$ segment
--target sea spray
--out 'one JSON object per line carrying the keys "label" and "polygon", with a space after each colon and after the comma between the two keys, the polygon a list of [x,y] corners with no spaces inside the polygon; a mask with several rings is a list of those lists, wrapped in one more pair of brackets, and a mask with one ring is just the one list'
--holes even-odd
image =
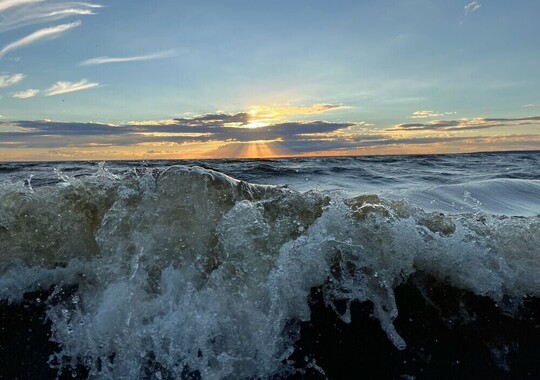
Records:
{"label": "sea spray", "polygon": [[114,175],[101,167],[95,175],[78,178],[63,176],[57,185],[30,188],[16,184],[3,184],[0,193],[0,297],[18,303],[27,292],[53,289],[45,300],[47,317],[51,321],[52,339],[61,348],[49,361],[61,371],[83,364],[92,378],[143,378],[150,368],[164,378],[178,378],[195,373],[205,379],[269,377],[275,375],[285,377],[297,371],[288,361],[300,336],[299,323],[311,319],[310,291],[320,287],[324,301],[344,321],[351,322],[351,305],[356,301],[373,303],[373,315],[395,347],[405,350],[407,343],[393,324],[399,314],[394,290],[419,272],[455,287],[488,297],[504,305],[504,299],[540,295],[540,218],[494,216],[480,212],[447,214],[427,212],[405,201],[385,199],[375,195],[352,197],[329,195],[316,191],[301,193],[286,187],[256,185],[233,179],[221,173],[198,167],[174,166],[164,170],[138,170]]}

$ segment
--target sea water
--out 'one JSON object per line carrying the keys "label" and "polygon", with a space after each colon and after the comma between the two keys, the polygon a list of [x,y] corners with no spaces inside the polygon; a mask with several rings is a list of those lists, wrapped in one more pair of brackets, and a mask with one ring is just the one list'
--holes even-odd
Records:
{"label": "sea water", "polygon": [[[375,322],[386,352],[418,358],[441,356],[435,352],[421,352],[416,340],[420,333],[435,336],[426,319],[438,319],[450,332],[458,319],[460,329],[482,318],[467,305],[466,296],[488,304],[512,326],[527,317],[526,334],[538,334],[540,317],[530,311],[540,294],[540,152],[451,155],[192,161],[19,163],[0,163],[0,296],[6,329],[19,329],[17,340],[23,340],[29,357],[41,347],[30,332],[40,323],[51,346],[39,354],[47,360],[24,369],[8,360],[8,352],[19,342],[2,339],[0,370],[17,376],[70,376],[95,379],[172,379],[343,378],[367,372],[351,363],[346,376],[331,359],[309,345],[340,343],[321,343],[326,331],[318,331],[320,340],[308,341],[307,335],[316,318],[315,303],[335,317],[333,326],[352,325],[360,318]],[[533,377],[535,362],[518,360],[522,343],[486,331],[485,344],[494,373],[510,376],[520,364]],[[400,299],[409,285],[422,297],[416,308],[439,310],[439,317],[424,312],[417,321],[408,321],[415,334],[400,325]],[[420,378],[439,362],[417,358],[423,363],[411,369],[400,362],[393,375]],[[22,304],[39,322],[18,322],[13,316]],[[449,294],[456,294],[456,310],[451,313],[442,306]],[[441,287],[449,290],[439,301],[433,293]],[[357,316],[359,305],[369,305],[361,318]],[[370,356],[365,346],[354,357]],[[367,324],[359,334],[373,334]]]}

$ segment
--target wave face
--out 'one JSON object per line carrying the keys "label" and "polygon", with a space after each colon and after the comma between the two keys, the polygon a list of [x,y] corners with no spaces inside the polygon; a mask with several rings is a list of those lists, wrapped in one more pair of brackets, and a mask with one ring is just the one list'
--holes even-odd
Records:
{"label": "wave face", "polygon": [[[41,306],[51,326],[51,340],[58,346],[48,363],[60,373],[83,366],[89,378],[110,379],[175,378],[229,379],[238,378],[286,378],[309,368],[323,374],[325,369],[312,360],[301,370],[291,360],[299,341],[301,325],[312,318],[313,289],[319,289],[322,302],[343,322],[352,322],[351,309],[359,302],[372,304],[372,314],[396,350],[405,350],[408,343],[394,324],[400,312],[396,300],[396,289],[419,274],[472,294],[492,299],[504,313],[514,313],[507,305],[540,295],[540,215],[515,216],[486,213],[479,207],[452,213],[431,212],[403,199],[372,194],[353,196],[320,191],[300,192],[286,187],[250,184],[209,169],[193,166],[172,166],[165,169],[137,169],[114,174],[102,167],[93,175],[75,178],[63,175],[56,183],[32,188],[30,181],[4,183],[0,188],[0,298],[10,305],[20,304],[31,292],[42,292]],[[538,183],[523,185],[534,194],[538,189]],[[482,184],[495,193],[499,184]],[[418,199],[426,193],[414,193]]]}

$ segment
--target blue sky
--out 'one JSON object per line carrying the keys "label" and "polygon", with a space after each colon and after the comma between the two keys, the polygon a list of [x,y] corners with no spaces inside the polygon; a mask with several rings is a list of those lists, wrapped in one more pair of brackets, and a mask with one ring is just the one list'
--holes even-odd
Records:
{"label": "blue sky", "polygon": [[[235,155],[379,154],[514,149],[540,149],[539,121],[540,109],[540,48],[538,44],[540,3],[529,1],[320,1],[187,1],[175,0],[145,1],[109,0],[81,3],[56,0],[0,0],[0,160],[85,158],[89,159],[204,157]],[[200,132],[204,114],[220,121],[238,114],[248,114],[248,121],[215,125],[216,130]],[[90,133],[100,130],[102,124],[111,129],[107,136]],[[241,139],[239,131],[253,136],[257,140]],[[69,142],[65,141],[67,126],[72,125]],[[44,133],[42,119],[51,124]]]}

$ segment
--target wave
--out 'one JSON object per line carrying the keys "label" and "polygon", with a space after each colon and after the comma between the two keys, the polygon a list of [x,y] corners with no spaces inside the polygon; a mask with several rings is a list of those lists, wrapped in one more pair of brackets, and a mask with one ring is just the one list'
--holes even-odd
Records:
{"label": "wave", "polygon": [[464,213],[474,213],[479,212],[493,215],[510,216],[535,216],[540,215],[540,181],[508,178],[498,178],[485,180],[454,184],[449,184],[419,188],[400,191],[382,192],[385,196],[395,199],[403,198],[427,211],[440,211],[453,214]]}
{"label": "wave", "polygon": [[[151,361],[174,379],[193,372],[202,379],[287,377],[297,371],[289,360],[300,337],[298,324],[311,318],[312,291],[319,288],[321,300],[343,322],[352,322],[351,311],[357,302],[371,302],[373,315],[391,343],[401,351],[408,345],[394,324],[399,312],[395,291],[419,274],[473,294],[490,298],[508,313],[508,298],[522,304],[524,297],[540,297],[540,216],[491,215],[482,211],[445,213],[425,211],[412,203],[369,194],[347,198],[316,191],[298,192],[286,187],[249,184],[201,167],[173,166],[165,170],[148,169],[113,175],[102,166],[95,175],[75,178],[63,175],[59,184],[33,189],[28,182],[5,184],[0,187],[0,298],[13,305],[22,303],[26,294],[43,291],[46,317],[51,323],[51,339],[59,346],[49,363],[60,371],[82,364],[91,378],[140,379]],[[497,193],[505,182],[499,182],[479,184]]]}

